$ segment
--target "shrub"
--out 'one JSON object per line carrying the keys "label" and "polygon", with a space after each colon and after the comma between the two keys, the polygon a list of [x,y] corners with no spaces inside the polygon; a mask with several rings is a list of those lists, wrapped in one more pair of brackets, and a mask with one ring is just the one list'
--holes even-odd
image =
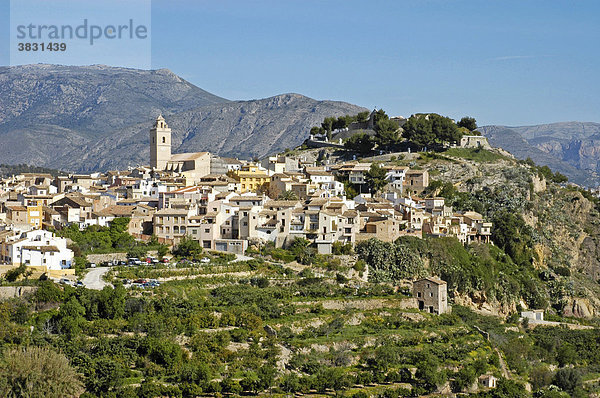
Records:
{"label": "shrub", "polygon": [[46,348],[32,347],[21,349],[15,349],[6,352],[0,364],[0,395],[4,397],[47,397],[51,398],[70,397],[79,396],[83,391],[83,386],[77,374],[73,369],[64,355]]}

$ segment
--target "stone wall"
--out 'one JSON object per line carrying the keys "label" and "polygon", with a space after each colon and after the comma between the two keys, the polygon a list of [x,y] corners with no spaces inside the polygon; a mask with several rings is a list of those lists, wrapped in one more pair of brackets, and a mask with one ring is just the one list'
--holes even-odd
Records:
{"label": "stone wall", "polygon": [[32,286],[2,286],[0,289],[0,299],[7,299],[21,297],[27,295],[32,294],[39,288]]}

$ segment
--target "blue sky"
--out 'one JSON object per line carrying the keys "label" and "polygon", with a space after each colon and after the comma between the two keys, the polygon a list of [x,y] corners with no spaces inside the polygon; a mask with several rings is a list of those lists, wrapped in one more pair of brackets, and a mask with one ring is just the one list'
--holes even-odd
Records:
{"label": "blue sky", "polygon": [[[406,1],[300,0],[226,1],[152,0],[151,68],[167,68],[207,91],[231,99],[254,99],[290,92],[300,93],[314,98],[346,101],[370,108],[381,107],[391,115],[408,116],[413,113],[432,111],[458,118],[471,114],[482,124],[522,125],[575,120],[600,122],[600,51],[600,1],[558,1],[424,0]],[[1,10],[0,61],[8,65],[7,0],[1,0],[5,10]]]}

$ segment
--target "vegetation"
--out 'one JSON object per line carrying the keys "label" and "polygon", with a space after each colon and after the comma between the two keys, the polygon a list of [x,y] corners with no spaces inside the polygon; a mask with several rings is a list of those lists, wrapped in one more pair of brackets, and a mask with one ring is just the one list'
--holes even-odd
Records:
{"label": "vegetation", "polygon": [[27,173],[45,174],[49,174],[54,177],[61,175],[66,175],[67,173],[58,170],[24,164],[12,165],[4,164],[0,164],[0,177],[16,175]]}
{"label": "vegetation", "polygon": [[83,386],[79,377],[69,363],[66,357],[48,348],[31,347],[21,348],[7,350],[0,362],[0,394],[4,397],[47,397],[51,398],[78,397],[83,391]]}
{"label": "vegetation", "polygon": [[419,147],[429,147],[446,143],[452,143],[459,142],[462,136],[462,132],[454,122],[450,118],[441,116],[436,114],[418,114],[410,117],[402,128],[404,129],[403,136],[410,142]]}
{"label": "vegetation", "polygon": [[478,125],[477,127],[476,119],[472,117],[466,116],[465,115],[457,124],[457,126],[460,127],[465,128],[471,132],[477,129]]}
{"label": "vegetation", "polygon": [[385,187],[387,183],[386,174],[386,170],[381,167],[377,164],[373,163],[368,171],[365,175],[365,181],[371,193],[375,194]]}
{"label": "vegetation", "polygon": [[351,136],[344,144],[345,148],[359,153],[364,155],[369,153],[374,149],[375,143],[368,134],[359,132]]}
{"label": "vegetation", "polygon": [[478,148],[450,148],[443,152],[443,153],[447,155],[464,159],[480,163],[487,163],[496,162],[500,160],[505,160],[508,158],[498,153],[486,149]]}

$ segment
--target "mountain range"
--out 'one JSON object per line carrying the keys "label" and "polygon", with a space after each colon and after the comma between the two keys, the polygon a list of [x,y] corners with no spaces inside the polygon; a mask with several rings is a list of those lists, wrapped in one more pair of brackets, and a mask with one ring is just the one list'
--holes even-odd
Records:
{"label": "mountain range", "polygon": [[28,164],[81,172],[122,168],[149,163],[148,131],[157,115],[163,114],[173,131],[173,152],[196,151],[209,151],[216,154],[244,158],[261,157],[302,143],[307,137],[310,127],[319,124],[325,117],[359,113],[366,108],[342,102],[312,99],[298,94],[284,94],[264,99],[245,101],[231,101],[206,92],[165,69],[149,71],[96,65],[79,67],[40,64],[0,68],[0,163],[13,164]]}
{"label": "mountain range", "polygon": [[531,158],[536,164],[549,166],[553,171],[557,171],[568,176],[570,181],[581,185],[595,187],[600,185],[600,123],[584,122],[561,122],[557,123],[529,126],[512,127],[504,126],[484,126],[479,129],[488,139],[492,146],[503,148],[517,157],[521,159]]}

